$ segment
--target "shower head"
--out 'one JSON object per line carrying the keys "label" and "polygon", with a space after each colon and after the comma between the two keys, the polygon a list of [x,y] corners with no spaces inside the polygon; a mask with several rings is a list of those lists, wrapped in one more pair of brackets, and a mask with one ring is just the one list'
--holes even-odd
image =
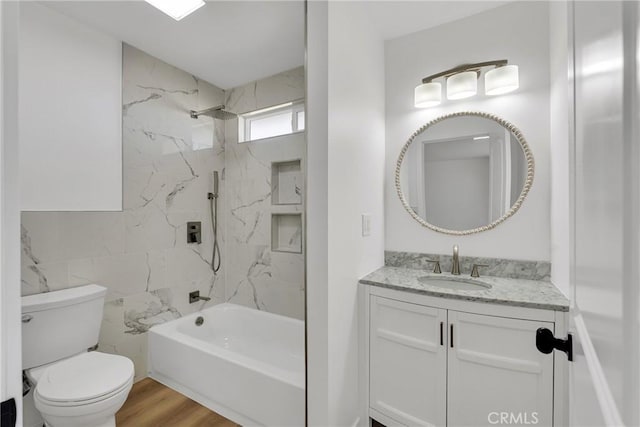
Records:
{"label": "shower head", "polygon": [[203,110],[198,111],[192,110],[190,112],[190,117],[194,119],[198,119],[200,115],[201,116],[208,116],[215,119],[228,120],[238,117],[235,113],[229,112],[224,110],[225,106],[223,105],[218,106],[214,107]]}

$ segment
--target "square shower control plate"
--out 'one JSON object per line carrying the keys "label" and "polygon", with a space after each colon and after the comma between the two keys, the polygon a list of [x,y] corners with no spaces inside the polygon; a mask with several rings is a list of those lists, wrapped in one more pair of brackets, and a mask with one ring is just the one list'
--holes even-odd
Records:
{"label": "square shower control plate", "polygon": [[196,221],[192,222],[187,222],[187,243],[196,243],[198,244],[202,242],[202,238],[201,221]]}
{"label": "square shower control plate", "polygon": [[193,291],[189,293],[189,303],[191,304],[199,301],[200,299],[200,292],[199,290],[197,291]]}

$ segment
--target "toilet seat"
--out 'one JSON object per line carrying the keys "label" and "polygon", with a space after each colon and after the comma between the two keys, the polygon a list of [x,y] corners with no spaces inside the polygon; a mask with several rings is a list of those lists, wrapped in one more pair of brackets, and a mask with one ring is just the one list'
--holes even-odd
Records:
{"label": "toilet seat", "polygon": [[[103,426],[115,427],[115,414],[122,406],[126,400],[134,379],[118,392],[101,399],[96,399],[90,403],[86,401],[82,402],[67,402],[66,405],[61,405],[60,402],[49,402],[41,399],[38,394],[34,394],[34,403],[37,409],[42,415],[47,424],[53,426],[74,427]],[[105,423],[110,418],[113,422]]]}
{"label": "toilet seat", "polygon": [[48,406],[67,407],[90,405],[110,398],[129,389],[133,381],[134,371],[133,363],[126,357],[93,351],[81,354],[48,366],[43,372],[37,383],[35,393],[36,399]]}
{"label": "toilet seat", "polygon": [[54,401],[40,395],[36,389],[35,399],[36,399],[41,403],[50,407],[70,408],[75,407],[90,405],[104,401],[105,401],[123,392],[129,393],[128,392],[132,385],[133,381],[133,377],[131,377],[130,381],[124,384],[118,389],[98,397],[91,399],[76,401]]}

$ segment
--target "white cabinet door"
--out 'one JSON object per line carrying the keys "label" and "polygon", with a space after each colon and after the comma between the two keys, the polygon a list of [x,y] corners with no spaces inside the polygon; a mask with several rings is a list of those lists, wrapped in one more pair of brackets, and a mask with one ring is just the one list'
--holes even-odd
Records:
{"label": "white cabinet door", "polygon": [[407,303],[380,297],[372,296],[370,307],[370,407],[401,424],[412,426],[444,426],[446,422],[446,310]]}
{"label": "white cabinet door", "polygon": [[22,210],[40,211],[122,211],[123,192],[122,187],[122,114],[122,43],[117,39],[94,29],[36,2],[20,2],[19,64],[19,101],[20,193]]}
{"label": "white cabinet door", "polygon": [[538,351],[535,344],[536,330],[541,327],[554,331],[554,323],[505,318],[449,311],[448,385],[447,426],[533,425],[550,427],[553,423],[553,354],[544,354]]}

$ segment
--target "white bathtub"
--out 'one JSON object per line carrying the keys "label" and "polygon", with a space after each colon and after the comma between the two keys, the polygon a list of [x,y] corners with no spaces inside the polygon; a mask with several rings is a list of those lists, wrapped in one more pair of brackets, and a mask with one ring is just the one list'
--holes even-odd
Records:
{"label": "white bathtub", "polygon": [[[304,325],[301,321],[232,304],[224,303],[204,310],[151,328],[149,332],[149,375],[153,378],[233,421],[242,425],[287,426],[304,426],[305,419]],[[195,326],[197,316],[202,316],[205,322],[200,326]]]}

